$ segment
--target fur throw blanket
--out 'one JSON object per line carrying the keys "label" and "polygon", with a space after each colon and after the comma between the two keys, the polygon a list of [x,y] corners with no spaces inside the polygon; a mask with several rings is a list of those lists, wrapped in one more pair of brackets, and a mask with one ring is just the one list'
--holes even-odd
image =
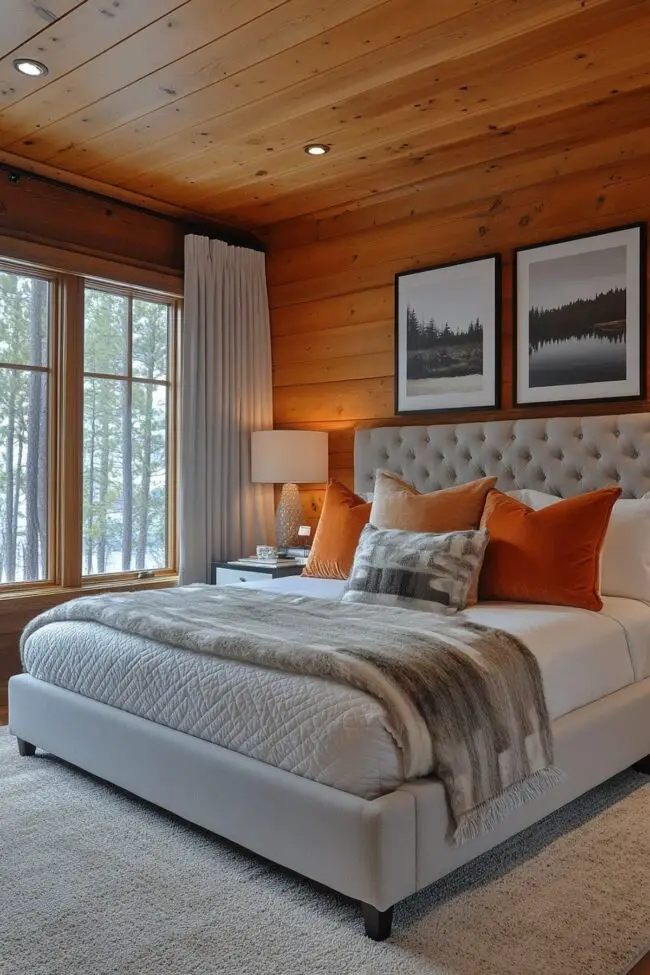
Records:
{"label": "fur throw blanket", "polygon": [[505,632],[450,617],[395,608],[344,603],[237,587],[190,586],[171,589],[78,598],[47,611],[28,624],[21,641],[22,657],[31,633],[53,621],[90,621],[182,649],[260,665],[298,675],[320,676],[356,688],[373,696],[386,708],[394,737],[403,754],[407,779],[436,774],[446,789],[457,842],[474,836],[499,822],[503,815],[557,782],[561,774],[552,767],[552,738],[539,668],[535,657],[517,638]]}

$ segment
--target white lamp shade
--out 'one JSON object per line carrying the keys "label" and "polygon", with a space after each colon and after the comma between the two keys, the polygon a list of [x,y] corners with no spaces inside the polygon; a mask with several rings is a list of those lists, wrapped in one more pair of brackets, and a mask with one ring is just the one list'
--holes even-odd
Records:
{"label": "white lamp shade", "polygon": [[251,481],[258,483],[316,483],[328,481],[328,432],[315,431],[273,430],[252,432],[251,445]]}

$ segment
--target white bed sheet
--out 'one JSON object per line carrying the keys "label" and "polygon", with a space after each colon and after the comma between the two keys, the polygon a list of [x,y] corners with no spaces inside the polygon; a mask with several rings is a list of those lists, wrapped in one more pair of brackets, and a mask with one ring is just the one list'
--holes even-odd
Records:
{"label": "white bed sheet", "polygon": [[[559,717],[650,675],[650,606],[639,601],[615,597],[603,597],[604,607],[600,613],[567,607],[512,603],[481,603],[464,611],[462,615],[477,623],[503,629],[520,638],[537,658],[542,675],[549,712],[552,719]],[[282,579],[247,584],[289,593],[332,599],[339,599],[346,583],[340,581],[297,577],[286,577]]]}
{"label": "white bed sheet", "polygon": [[[30,673],[36,677],[315,780],[370,799],[394,788],[404,780],[402,761],[382,705],[367,695],[327,680],[284,674],[262,668],[169,648],[92,623],[55,623],[38,630],[30,639]],[[556,718],[641,679],[650,669],[650,607],[630,600],[610,598],[601,614],[566,608],[499,603],[481,604],[465,612],[472,621],[503,628],[520,637],[539,660],[551,719]],[[345,583],[297,577],[246,584],[288,593],[338,599]]]}

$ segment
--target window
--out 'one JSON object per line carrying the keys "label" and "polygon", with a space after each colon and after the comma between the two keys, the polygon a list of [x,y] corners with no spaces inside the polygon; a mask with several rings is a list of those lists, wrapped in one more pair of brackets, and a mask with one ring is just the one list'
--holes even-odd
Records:
{"label": "window", "polygon": [[0,260],[0,590],[52,586],[77,587],[129,576],[167,574],[176,570],[175,520],[176,334],[179,317],[179,299],[165,294]]}
{"label": "window", "polygon": [[173,305],[125,290],[116,291],[89,284],[85,287],[84,340],[84,488],[83,575],[114,573],[120,571],[162,569],[170,564],[168,545],[169,382],[169,342],[173,320]]}
{"label": "window", "polygon": [[50,406],[50,318],[52,283],[45,277],[16,273],[9,265],[0,265],[0,584],[48,579],[50,567],[48,548],[49,503],[48,498]]}

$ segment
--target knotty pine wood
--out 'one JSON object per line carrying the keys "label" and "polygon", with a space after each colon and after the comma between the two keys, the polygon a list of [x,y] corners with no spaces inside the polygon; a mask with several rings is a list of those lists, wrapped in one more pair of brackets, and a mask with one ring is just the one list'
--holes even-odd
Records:
{"label": "knotty pine wood", "polygon": [[[315,208],[339,211],[344,223],[350,210],[373,208],[376,194],[402,203],[416,183],[424,196],[442,196],[458,205],[469,202],[468,188],[482,179],[486,194],[608,164],[620,148],[630,160],[645,152],[650,78],[646,52],[650,13],[646,0],[489,0],[349,0],[344,4],[325,4],[316,0],[249,0],[217,5],[206,0],[149,0],[117,6],[59,1],[18,13],[24,5],[12,0],[0,15],[0,61],[6,68],[0,88],[0,158],[24,158],[26,164],[147,200],[150,206],[196,212],[248,229],[308,216]],[[22,79],[9,64],[17,51],[49,61],[51,73],[43,79]],[[325,141],[333,147],[326,159],[311,159],[301,150],[306,141]]]}
{"label": "knotty pine wood", "polygon": [[[315,167],[305,166],[301,154],[305,128],[319,132],[319,139],[336,145],[336,160],[329,158],[327,172],[352,149],[354,163],[361,144],[365,153],[380,119],[379,139],[406,134],[405,126],[430,129],[444,119],[458,115],[459,85],[471,86],[477,69],[473,62],[458,64],[456,58],[469,49],[475,58],[477,42],[505,72],[510,58],[514,64],[531,57],[549,42],[543,37],[522,35],[525,29],[542,28],[548,33],[549,10],[527,2],[515,8],[502,0],[485,6],[482,22],[485,34],[479,40],[471,30],[477,14],[468,1],[435,9],[436,21],[453,10],[454,17],[431,25],[431,10],[413,0],[389,0],[392,24],[385,5],[339,27],[328,36],[328,58],[336,57],[338,67],[324,76],[322,71],[305,79],[298,92],[299,100],[289,103],[283,90],[264,103],[266,143],[256,141],[236,142],[238,134],[250,131],[251,121],[259,128],[259,109],[253,105],[247,111],[211,120],[207,136],[201,133],[202,123],[187,132],[188,141],[179,162],[185,173],[189,166],[196,179],[205,174],[205,167],[215,166],[215,144],[221,153],[218,164],[220,182],[237,167],[253,178],[260,164],[269,174],[267,145],[275,146],[271,173],[299,168],[309,178]],[[442,89],[429,109],[413,109],[414,92],[431,89],[432,64],[436,66],[436,87]],[[621,16],[604,7],[592,16],[593,30],[612,29]],[[174,174],[174,165],[154,158],[150,146],[138,151],[138,160],[150,159],[149,171],[164,168],[166,175]],[[551,24],[557,48],[571,44],[571,29],[564,24],[563,41],[557,39],[557,24]],[[387,39],[393,40],[390,59],[377,63],[377,51]],[[178,157],[178,146],[173,133],[160,147]],[[310,56],[319,62],[324,44],[318,38],[320,54],[315,42]],[[121,159],[131,178],[133,155]],[[115,165],[113,161],[95,171],[103,177]],[[630,50],[630,70],[640,57]],[[577,39],[584,40],[584,18]],[[394,35],[394,22],[399,20],[400,34]],[[505,45],[495,43],[504,35],[509,42]],[[222,204],[213,200],[210,204],[222,210]],[[616,51],[616,38],[607,50]],[[273,194],[273,179],[266,184]],[[332,89],[336,92],[336,101],[332,103]],[[637,33],[634,44],[640,47]]]}
{"label": "knotty pine wood", "polygon": [[0,164],[0,235],[65,248],[92,256],[177,275],[182,274],[183,264],[184,236],[189,233],[201,233],[222,238],[241,245],[259,247],[259,240],[253,235],[231,230],[209,220],[195,221],[176,219],[91,193]]}
{"label": "knotty pine wood", "polygon": [[[621,156],[611,164],[577,174],[572,173],[508,190],[507,174],[492,196],[483,197],[482,181],[462,185],[461,192],[475,200],[458,205],[426,188],[421,199],[416,185],[410,197],[387,194],[385,199],[329,214],[326,209],[294,221],[280,222],[266,231],[271,312],[275,425],[282,427],[329,430],[330,436],[330,474],[353,486],[353,439],[355,427],[421,423],[439,423],[507,417],[592,414],[647,410],[648,402],[606,402],[584,405],[513,408],[512,363],[513,248],[562,236],[600,230],[650,218],[650,137],[643,156]],[[401,271],[496,252],[502,253],[502,408],[497,411],[472,411],[397,417],[394,411],[393,342],[394,275]],[[321,485],[307,485],[301,489],[308,520],[316,525],[324,493]]]}
{"label": "knotty pine wood", "polygon": [[2,0],[2,44],[9,50],[15,50],[23,43],[31,38],[35,39],[50,27],[52,23],[83,4],[84,0],[47,0],[47,4],[27,3],[22,0]]}

